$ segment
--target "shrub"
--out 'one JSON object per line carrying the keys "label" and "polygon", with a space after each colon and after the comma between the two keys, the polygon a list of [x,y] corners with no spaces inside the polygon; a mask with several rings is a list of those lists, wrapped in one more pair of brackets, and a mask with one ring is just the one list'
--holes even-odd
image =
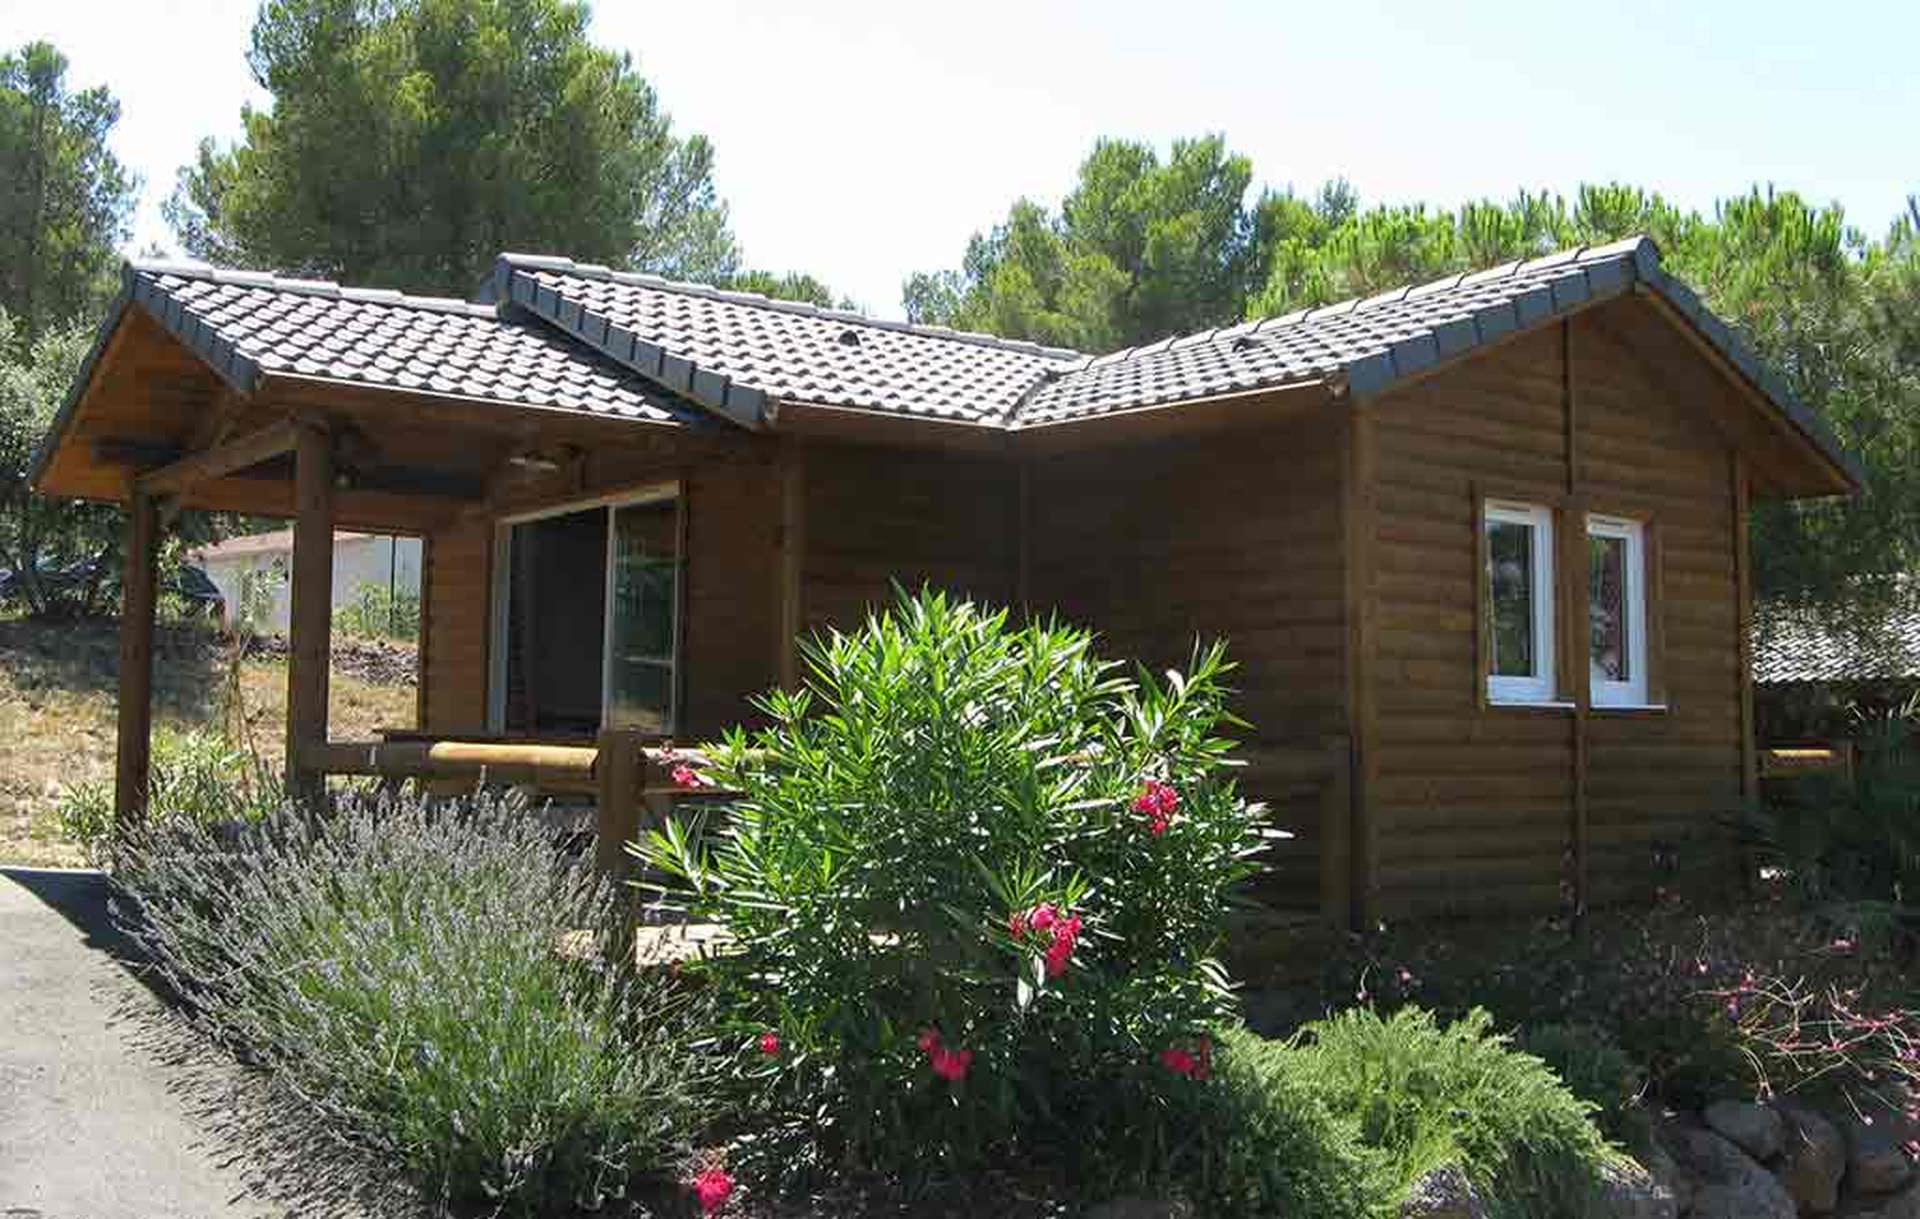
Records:
{"label": "shrub", "polygon": [[421,600],[418,594],[400,590],[390,590],[387,586],[371,581],[365,581],[360,584],[353,599],[335,610],[333,615],[334,627],[345,635],[379,639],[416,640],[419,635]]}
{"label": "shrub", "polygon": [[[482,1201],[524,1214],[554,1203],[597,1204],[626,1190],[632,1177],[668,1167],[700,1105],[701,1071],[683,1036],[687,1015],[663,983],[634,977],[611,886],[566,858],[523,806],[487,797],[445,806],[350,797],[328,818],[278,812],[236,838],[179,818],[162,819],[124,850],[115,877],[138,911],[128,928],[150,951],[162,973],[218,1039],[271,1071],[332,1135],[370,1150],[441,1202]],[[584,959],[558,950],[584,933],[603,950]]]}
{"label": "shrub", "polygon": [[1357,1121],[1361,1140],[1385,1154],[1402,1188],[1435,1168],[1454,1164],[1463,1170],[1496,1214],[1523,1216],[1582,1215],[1591,1203],[1601,1167],[1615,1156],[1589,1118],[1593,1107],[1571,1094],[1541,1059],[1513,1050],[1504,1037],[1493,1034],[1491,1017],[1477,1010],[1443,1028],[1430,1013],[1408,1007],[1385,1019],[1367,1009],[1353,1009],[1308,1027],[1293,1061],[1306,1089],[1338,1115]]}
{"label": "shrub", "polygon": [[1522,1029],[1517,1038],[1518,1048],[1541,1059],[1558,1075],[1570,1092],[1594,1105],[1594,1120],[1609,1137],[1629,1147],[1644,1150],[1651,1133],[1650,1122],[1642,1103],[1646,1086],[1646,1074],[1604,1028],[1589,1022],[1555,1022]]}
{"label": "shrub", "polygon": [[[729,1035],[741,1050],[741,1080],[789,1112],[806,1115],[840,1162],[928,1171],[1015,1148],[1023,1163],[1058,1155],[1090,1171],[1101,1153],[1087,1123],[1124,1116],[1142,1154],[1097,1170],[1149,1176],[1166,1147],[1167,1095],[1204,1073],[1207,1029],[1232,1013],[1233,1000],[1216,956],[1235,889],[1254,872],[1260,816],[1227,779],[1225,660],[1220,648],[1197,650],[1188,673],[1129,679],[1095,656],[1089,634],[1046,622],[1010,627],[1006,616],[925,592],[859,629],[807,644],[808,690],[761,699],[769,727],[750,736],[736,732],[714,756],[714,777],[743,793],[717,829],[671,822],[642,848],[673,900],[730,929],[741,951],[713,968],[737,1002]],[[778,1033],[778,1055],[756,1050],[763,1029]]]}
{"label": "shrub", "polygon": [[[1214,1087],[1191,1099],[1187,1145],[1175,1172],[1201,1214],[1224,1216],[1309,1215],[1329,1219],[1390,1213],[1404,1188],[1385,1154],[1362,1143],[1357,1121],[1335,1116],[1325,1097],[1312,1090],[1298,1060],[1301,1051],[1287,1043],[1266,1040],[1240,1027],[1221,1032]],[[1337,1098],[1343,1114],[1353,1109],[1349,1098]]]}
{"label": "shrub", "polygon": [[[230,745],[216,732],[200,729],[177,731],[162,729],[152,736],[148,810],[153,816],[214,824],[223,821],[257,821],[282,800],[282,779],[251,752]],[[112,829],[114,804],[112,782],[101,780],[68,786],[55,809],[63,835],[92,852],[103,846]]]}

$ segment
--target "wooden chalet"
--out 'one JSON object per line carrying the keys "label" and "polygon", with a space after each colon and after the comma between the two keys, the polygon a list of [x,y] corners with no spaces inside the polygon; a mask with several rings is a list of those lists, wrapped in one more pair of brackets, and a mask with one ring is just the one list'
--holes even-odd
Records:
{"label": "wooden chalet", "polygon": [[[1178,664],[1199,636],[1228,638],[1247,732],[1245,786],[1299,836],[1281,855],[1271,898],[1342,922],[1421,912],[1600,900],[1644,879],[1651,850],[1697,829],[1755,789],[1746,520],[1752,499],[1849,494],[1857,479],[1825,431],[1660,262],[1652,242],[1636,238],[1102,356],[885,321],[541,257],[503,255],[482,302],[430,299],[188,265],[136,262],[36,467],[41,492],[129,505],[117,809],[135,817],[145,802],[156,533],[176,507],[292,517],[295,533],[287,758],[297,790],[330,773],[492,775],[599,792],[613,841],[632,828],[633,792],[651,787],[640,738],[698,741],[745,717],[753,692],[797,680],[794,638],[887,602],[891,583],[931,583],[1096,627],[1109,654]],[[327,735],[329,537],[336,527],[416,534],[425,542],[419,725],[382,741],[336,742]]]}

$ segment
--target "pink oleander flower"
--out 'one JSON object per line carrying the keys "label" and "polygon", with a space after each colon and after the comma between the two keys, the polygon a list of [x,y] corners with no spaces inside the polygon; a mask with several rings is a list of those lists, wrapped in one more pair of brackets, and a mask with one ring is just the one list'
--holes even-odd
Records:
{"label": "pink oleander flower", "polygon": [[1016,911],[1008,916],[1007,925],[1010,935],[1017,939],[1025,936],[1028,930],[1029,916],[1024,912]]}
{"label": "pink oleander flower", "polygon": [[1149,778],[1130,806],[1134,811],[1147,817],[1149,831],[1155,836],[1162,836],[1170,826],[1172,815],[1178,810],[1181,798],[1177,789],[1162,780]]}
{"label": "pink oleander flower", "polygon": [[1184,1076],[1191,1076],[1197,1067],[1197,1062],[1193,1055],[1186,1050],[1178,1047],[1168,1047],[1160,1052],[1159,1059],[1162,1065],[1170,1072]]}
{"label": "pink oleander flower", "polygon": [[758,1047],[761,1053],[770,1056],[777,1056],[781,1051],[782,1043],[778,1033],[772,1030],[767,1030],[762,1033],[758,1039]]}
{"label": "pink oleander flower", "polygon": [[1047,949],[1044,956],[1046,974],[1050,977],[1059,977],[1067,971],[1074,946],[1072,941],[1059,937]]}
{"label": "pink oleander flower", "polygon": [[1056,909],[1051,903],[1042,903],[1033,909],[1027,917],[1027,923],[1034,930],[1043,932],[1052,929],[1058,917]]}
{"label": "pink oleander flower", "polygon": [[712,780],[688,764],[681,763],[674,766],[670,772],[670,778],[676,786],[691,788],[701,788],[713,786]]}
{"label": "pink oleander flower", "polygon": [[951,1082],[958,1082],[964,1079],[968,1073],[974,1053],[969,1049],[948,1049],[943,1046],[936,1046],[929,1054],[931,1066],[936,1075]]}
{"label": "pink oleander flower", "polygon": [[923,1029],[916,1040],[916,1044],[921,1051],[930,1054],[941,1044],[941,1039],[937,1030],[931,1027]]}
{"label": "pink oleander flower", "polygon": [[693,1181],[693,1189],[703,1213],[709,1215],[717,1213],[726,1203],[733,1191],[735,1184],[734,1178],[720,1168],[710,1168],[701,1172]]}

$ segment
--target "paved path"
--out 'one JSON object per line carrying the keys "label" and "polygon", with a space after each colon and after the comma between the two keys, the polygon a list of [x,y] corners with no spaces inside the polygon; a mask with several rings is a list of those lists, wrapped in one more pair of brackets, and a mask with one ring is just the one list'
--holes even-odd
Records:
{"label": "paved path", "polygon": [[95,872],[0,868],[0,1218],[23,1219],[252,1219],[276,1214],[275,1209],[243,1200],[239,1173],[224,1164],[191,1102],[177,1092],[179,1072],[159,1061],[154,1022],[140,1018],[158,1009],[158,1000],[120,963],[129,948],[107,919],[105,881]]}

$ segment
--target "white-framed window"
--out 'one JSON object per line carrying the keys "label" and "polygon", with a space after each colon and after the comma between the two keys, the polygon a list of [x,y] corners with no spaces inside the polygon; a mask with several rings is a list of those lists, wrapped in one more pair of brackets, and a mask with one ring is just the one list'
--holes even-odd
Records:
{"label": "white-framed window", "polygon": [[1488,700],[1497,703],[1550,703],[1556,701],[1554,608],[1553,512],[1542,506],[1489,500],[1485,505],[1483,524],[1487,565],[1485,618]]}
{"label": "white-framed window", "polygon": [[680,587],[682,563],[680,486],[672,482],[504,518],[496,526],[490,656],[489,726],[493,731],[536,737],[587,737],[602,727],[631,727],[667,735],[675,730],[679,716]]}
{"label": "white-framed window", "polygon": [[1648,701],[1647,597],[1644,523],[1628,519],[1596,515],[1587,517],[1589,659],[1590,663],[1590,702],[1596,706],[1645,706]]}

